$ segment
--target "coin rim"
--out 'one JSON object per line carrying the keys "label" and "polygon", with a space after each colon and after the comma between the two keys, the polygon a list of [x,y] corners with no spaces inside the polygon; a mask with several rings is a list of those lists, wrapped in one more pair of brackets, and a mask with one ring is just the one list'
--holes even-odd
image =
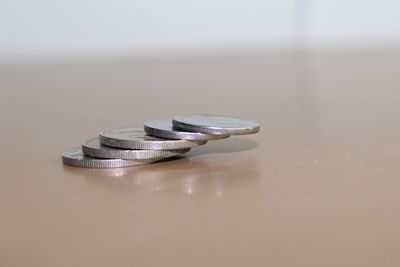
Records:
{"label": "coin rim", "polygon": [[[138,160],[116,159],[109,159],[97,158],[86,156],[83,152],[81,147],[74,147],[76,148],[71,148],[64,151],[62,155],[62,160],[63,164],[74,167],[87,168],[115,168],[132,167],[144,165],[152,163],[159,161],[150,159],[146,160]],[[72,158],[65,153],[74,149],[79,149],[82,154],[83,158],[81,159]]]}
{"label": "coin rim", "polygon": [[82,144],[82,150],[84,154],[90,157],[109,159],[115,159],[138,160],[155,159],[159,159],[159,160],[181,155],[190,151],[190,148],[171,150],[144,150],[122,149],[102,145],[98,139],[100,145],[105,148],[95,148],[88,145],[87,143],[95,139],[100,137],[95,137],[87,140]]}
{"label": "coin rim", "polygon": [[[162,119],[158,120],[154,120],[148,121],[144,123],[144,128],[145,132],[153,136],[164,138],[176,139],[180,139],[193,141],[204,140],[218,140],[227,138],[231,135],[225,134],[206,134],[198,132],[193,132],[183,131],[179,129],[175,129],[178,131],[174,131],[165,129],[157,128],[153,125],[148,125],[151,123],[155,122],[168,121],[168,119]],[[173,127],[172,120],[171,121],[171,127]]]}
{"label": "coin rim", "polygon": [[220,134],[239,135],[243,135],[254,134],[260,131],[260,124],[255,121],[250,121],[259,125],[252,127],[223,127],[225,128],[214,126],[206,126],[202,125],[202,126],[180,121],[179,120],[180,117],[201,116],[206,116],[213,117],[211,116],[219,117],[236,118],[236,119],[247,120],[238,117],[227,116],[221,115],[213,115],[195,114],[190,115],[184,115],[176,116],[172,122],[174,127],[178,129],[193,132],[198,132],[206,134]]}
{"label": "coin rim", "polygon": [[[144,129],[140,128],[124,127],[126,128],[112,128],[106,129],[100,132],[99,139],[102,144],[108,146],[119,148],[131,149],[152,150],[174,150],[179,149],[190,148],[206,144],[208,142],[205,140],[184,140],[168,139],[156,141],[145,140],[139,141],[141,140],[132,140],[117,138],[114,136],[119,134],[113,134],[113,137],[106,136],[104,132],[117,129]],[[159,138],[158,136],[154,138]]]}

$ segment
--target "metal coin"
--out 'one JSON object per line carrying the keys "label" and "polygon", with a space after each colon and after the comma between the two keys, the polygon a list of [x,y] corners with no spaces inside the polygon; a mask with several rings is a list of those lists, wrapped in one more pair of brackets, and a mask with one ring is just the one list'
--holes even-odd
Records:
{"label": "metal coin", "polygon": [[189,148],[207,143],[207,140],[199,140],[195,141],[187,140],[173,140],[156,137],[146,134],[143,128],[120,128],[116,129],[111,129],[103,130],[100,134],[100,141],[103,145],[121,148],[132,149],[159,150],[169,150]]}
{"label": "metal coin", "polygon": [[217,134],[240,135],[257,133],[260,128],[260,124],[257,122],[234,117],[223,116],[213,115],[184,115],[182,116],[178,116],[174,118],[173,123],[174,127],[178,129],[183,130],[194,132],[198,132],[208,134]]}
{"label": "metal coin", "polygon": [[135,160],[115,159],[102,159],[89,157],[84,155],[81,148],[73,148],[65,151],[62,155],[62,159],[64,164],[71,166],[77,167],[92,168],[112,168],[129,167],[143,165],[158,161],[154,159],[141,160],[133,161]]}
{"label": "metal coin", "polygon": [[217,135],[211,134],[206,134],[195,132],[190,132],[179,130],[174,128],[171,120],[165,119],[163,120],[157,120],[149,121],[144,124],[144,130],[149,134],[157,137],[174,139],[195,140],[214,140],[227,138],[230,136],[221,134]]}
{"label": "metal coin", "polygon": [[82,144],[82,150],[85,155],[92,157],[100,158],[123,159],[133,160],[154,159],[162,159],[180,155],[189,151],[190,151],[190,148],[175,150],[141,150],[121,149],[105,146],[101,144],[98,137],[89,139]]}

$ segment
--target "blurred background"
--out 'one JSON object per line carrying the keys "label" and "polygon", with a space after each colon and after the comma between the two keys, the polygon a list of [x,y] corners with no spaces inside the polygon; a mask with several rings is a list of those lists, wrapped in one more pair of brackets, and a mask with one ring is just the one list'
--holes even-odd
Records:
{"label": "blurred background", "polygon": [[[385,267],[400,266],[400,213],[395,212],[400,204],[400,0],[111,0],[0,0],[0,212],[0,266],[269,266],[342,266]],[[119,127],[141,127],[145,121],[172,117],[188,113],[224,114],[259,121],[263,127],[259,134],[245,137],[235,137],[192,150],[185,159],[140,168],[107,172],[71,169],[61,166],[61,152],[99,134],[100,129]]]}
{"label": "blurred background", "polygon": [[400,43],[400,0],[283,0],[279,1],[265,0],[210,0],[194,1],[172,0],[116,0],[112,1],[100,0],[0,0],[0,61],[5,62],[31,61],[91,57],[107,57],[148,54],[191,53],[214,51],[237,51],[257,49],[283,49],[295,47],[324,47],[395,46]]}

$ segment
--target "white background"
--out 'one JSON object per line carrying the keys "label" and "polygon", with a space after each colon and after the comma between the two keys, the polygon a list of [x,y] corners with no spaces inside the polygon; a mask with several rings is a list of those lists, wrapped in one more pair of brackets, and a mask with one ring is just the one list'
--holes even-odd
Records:
{"label": "white background", "polygon": [[395,45],[400,43],[400,0],[394,0],[261,0],[109,0],[0,0],[0,60],[40,58],[52,58],[94,55],[118,55],[162,52],[193,51],[239,49],[255,47],[278,48],[295,46],[299,44],[314,46]]}

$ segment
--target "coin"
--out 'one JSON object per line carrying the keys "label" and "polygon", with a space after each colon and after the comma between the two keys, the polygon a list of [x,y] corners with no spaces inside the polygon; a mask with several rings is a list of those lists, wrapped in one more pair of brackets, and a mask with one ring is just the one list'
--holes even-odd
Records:
{"label": "coin", "polygon": [[175,150],[139,150],[125,149],[121,149],[105,146],[101,144],[98,137],[89,139],[82,144],[82,150],[85,155],[92,157],[101,158],[124,159],[132,160],[155,159],[162,159],[180,155],[189,151],[190,151],[190,148]]}
{"label": "coin", "polygon": [[257,133],[260,128],[260,124],[254,121],[233,117],[214,115],[184,115],[182,116],[178,116],[174,118],[173,123],[174,127],[178,129],[187,131],[204,133],[205,134],[217,134],[240,135]]}
{"label": "coin", "polygon": [[156,159],[139,160],[133,161],[135,160],[115,159],[102,159],[89,157],[84,155],[81,148],[73,148],[65,151],[62,155],[62,159],[64,164],[69,166],[89,168],[110,168],[129,167],[142,165],[150,163],[157,161]]}
{"label": "coin", "polygon": [[210,134],[206,134],[195,132],[190,132],[179,130],[174,128],[171,120],[165,119],[161,120],[157,120],[149,121],[144,124],[144,130],[149,134],[153,136],[164,138],[176,139],[193,140],[212,140],[223,139],[229,137],[229,135],[224,135],[220,134],[218,135]]}
{"label": "coin", "polygon": [[103,130],[100,134],[100,140],[101,144],[113,147],[132,149],[159,150],[168,150],[189,148],[207,143],[207,140],[199,140],[195,141],[191,140],[175,140],[167,139],[156,137],[146,134],[143,128],[118,128],[116,129],[109,129]]}

